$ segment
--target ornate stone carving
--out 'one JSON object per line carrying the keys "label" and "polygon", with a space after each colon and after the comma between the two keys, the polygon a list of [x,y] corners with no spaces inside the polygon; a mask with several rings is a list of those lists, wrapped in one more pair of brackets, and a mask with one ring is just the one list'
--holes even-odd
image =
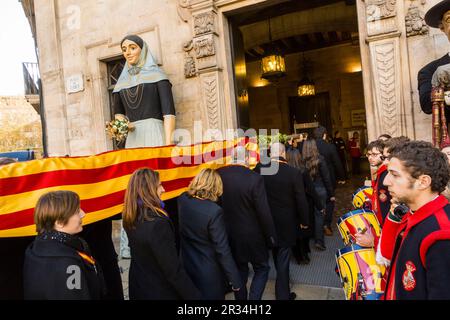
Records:
{"label": "ornate stone carving", "polygon": [[424,21],[424,13],[415,5],[411,5],[408,10],[405,20],[406,29],[407,37],[418,35],[425,35],[429,33],[429,28]]}
{"label": "ornate stone carving", "polygon": [[177,11],[179,16],[182,21],[187,22],[188,22],[189,16],[190,16],[190,12],[188,8],[190,4],[189,1],[190,0],[178,0],[178,4]]}
{"label": "ornate stone carving", "polygon": [[185,78],[191,78],[196,76],[197,74],[195,62],[194,58],[188,54],[186,54],[185,59],[184,70]]}
{"label": "ornate stone carving", "polygon": [[380,113],[381,127],[384,132],[396,137],[398,130],[399,121],[397,107],[397,98],[396,94],[397,90],[395,83],[396,75],[394,41],[375,46],[375,55],[376,61],[375,61],[377,72],[377,78],[379,91],[378,92],[380,104]]}
{"label": "ornate stone carving", "polygon": [[212,32],[214,32],[214,21],[215,17],[213,12],[211,11],[212,12],[207,12],[199,14],[195,16],[194,17],[194,32],[195,36],[197,36]]}
{"label": "ornate stone carving", "polygon": [[196,54],[196,58],[198,59],[215,55],[215,50],[214,41],[212,37],[204,37],[200,38],[194,39],[194,49]]}
{"label": "ornate stone carving", "polygon": [[387,18],[392,17],[396,15],[396,0],[366,0],[366,7],[367,21],[369,22]]}
{"label": "ornate stone carving", "polygon": [[185,51],[184,72],[186,78],[196,77],[197,73],[196,66],[194,57],[192,57],[189,53],[193,48],[193,42],[194,41],[190,40],[183,45],[183,50]]}
{"label": "ornate stone carving", "polygon": [[207,117],[209,129],[219,129],[219,110],[218,101],[217,84],[217,80],[215,76],[213,77],[208,76],[203,78],[203,89],[205,97],[206,108],[207,112]]}

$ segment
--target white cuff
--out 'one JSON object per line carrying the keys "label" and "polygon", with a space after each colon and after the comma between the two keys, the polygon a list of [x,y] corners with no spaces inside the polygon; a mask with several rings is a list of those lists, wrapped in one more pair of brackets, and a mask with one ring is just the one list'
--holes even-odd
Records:
{"label": "white cuff", "polygon": [[380,237],[377,247],[376,252],[376,260],[377,264],[382,265],[386,266],[384,267],[389,267],[391,261],[382,256],[381,251],[381,246],[380,246],[382,239],[381,234]]}

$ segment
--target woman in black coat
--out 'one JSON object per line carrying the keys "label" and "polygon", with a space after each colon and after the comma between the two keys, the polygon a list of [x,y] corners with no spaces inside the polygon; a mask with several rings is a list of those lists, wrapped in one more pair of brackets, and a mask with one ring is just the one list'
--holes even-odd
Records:
{"label": "woman in black coat", "polygon": [[239,291],[242,280],[230,250],[223,214],[223,209],[215,203],[222,193],[222,182],[218,173],[211,169],[204,169],[192,181],[187,192],[178,198],[181,251],[184,266],[205,300],[224,300],[227,287],[231,285],[232,291]]}
{"label": "woman in black coat", "polygon": [[[286,159],[289,165],[300,170],[302,174],[305,192],[308,203],[309,211],[309,220],[311,225],[314,225],[314,215],[316,208],[320,211],[323,211],[324,207],[321,199],[315,190],[315,186],[307,169],[303,166],[302,162],[301,155],[298,149],[291,149],[286,151]],[[293,248],[293,254],[298,264],[309,264],[310,260],[309,253],[311,252],[309,242],[313,235],[313,229],[311,228],[304,229],[298,228],[298,232],[296,245]]]}
{"label": "woman in black coat", "polygon": [[123,224],[128,236],[131,253],[131,261],[129,273],[129,294],[130,300],[176,300],[183,299],[188,300],[201,298],[199,292],[184,270],[179,259],[175,243],[175,233],[173,225],[168,215],[163,209],[163,204],[160,198],[164,190],[157,172],[147,168],[142,168],[133,173],[126,191],[123,215]]}
{"label": "woman in black coat", "polygon": [[335,201],[333,186],[329,171],[324,158],[319,153],[315,140],[311,139],[307,139],[303,144],[302,149],[302,163],[310,175],[315,186],[315,190],[319,197],[322,204],[321,206],[315,206],[314,217],[315,219],[314,226],[315,249],[322,251],[326,250],[324,238],[324,221],[325,211],[319,208],[325,208],[326,200]]}
{"label": "woman in black coat", "polygon": [[103,279],[100,268],[92,256],[86,242],[75,234],[82,232],[82,219],[85,214],[80,208],[80,199],[76,193],[69,191],[58,191],[44,194],[39,200],[35,209],[34,217],[38,235],[25,253],[24,270],[24,298],[30,300],[85,300],[100,299],[104,296],[105,290]]}

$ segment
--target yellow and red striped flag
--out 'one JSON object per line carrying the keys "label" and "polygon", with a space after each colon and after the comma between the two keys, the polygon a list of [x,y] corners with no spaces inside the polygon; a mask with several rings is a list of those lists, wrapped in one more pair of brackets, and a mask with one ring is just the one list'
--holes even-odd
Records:
{"label": "yellow and red striped flag", "polygon": [[212,142],[182,147],[178,146],[130,149],[108,152],[93,156],[81,157],[56,157],[12,164],[0,167],[0,237],[10,237],[31,236],[36,234],[34,222],[34,208],[40,196],[50,191],[65,190],[75,191],[81,198],[81,208],[87,213],[82,223],[89,224],[112,216],[122,212],[123,207],[124,195],[131,174],[136,170],[143,167],[148,167],[159,172],[162,183],[166,191],[162,197],[164,201],[178,196],[185,191],[193,177],[205,168],[219,168],[228,164],[232,150],[237,145],[244,146],[249,149],[252,162],[255,164],[259,155],[257,143],[247,138],[239,138],[233,141]]}

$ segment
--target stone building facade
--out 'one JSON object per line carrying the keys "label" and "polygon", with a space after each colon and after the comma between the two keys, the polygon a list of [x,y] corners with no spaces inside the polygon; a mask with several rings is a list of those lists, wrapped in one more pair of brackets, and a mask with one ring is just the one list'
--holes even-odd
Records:
{"label": "stone building facade", "polygon": [[[26,0],[22,4],[33,8],[35,26],[47,127],[48,151],[50,155],[82,155],[98,153],[112,149],[112,143],[105,134],[104,123],[111,118],[108,84],[108,62],[121,57],[119,43],[124,35],[132,33],[139,35],[149,43],[152,52],[172,83],[177,115],[177,128],[193,130],[194,120],[201,120],[203,127],[222,130],[239,127],[237,111],[240,93],[235,81],[239,76],[231,54],[229,15],[253,7],[286,2],[287,0],[108,0]],[[352,0],[356,4],[366,121],[369,141],[381,134],[406,135],[412,138],[431,140],[431,118],[420,110],[417,88],[417,72],[422,66],[448,52],[448,40],[439,30],[428,28],[423,21],[424,13],[439,0]]]}
{"label": "stone building facade", "polygon": [[42,139],[41,120],[39,115],[30,103],[26,99],[25,97],[13,96],[0,96],[0,152],[7,152],[25,150],[29,149],[35,151],[38,157],[39,157],[42,152]]}

